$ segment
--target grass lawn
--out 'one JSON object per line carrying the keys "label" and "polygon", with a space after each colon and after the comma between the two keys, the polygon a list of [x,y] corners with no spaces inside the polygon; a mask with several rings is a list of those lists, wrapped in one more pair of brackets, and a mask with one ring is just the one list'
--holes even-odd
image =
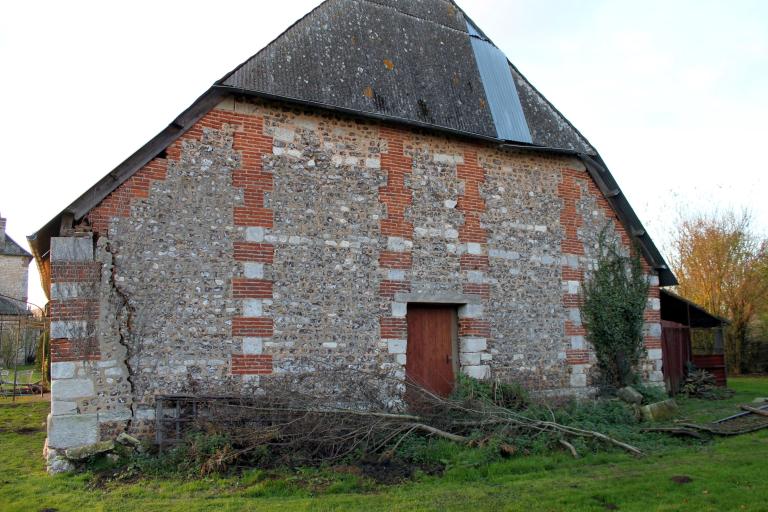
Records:
{"label": "grass lawn", "polygon": [[[41,454],[45,434],[44,423],[49,403],[25,397],[16,405],[0,399],[0,511],[161,510],[165,511],[294,510],[324,511],[329,510],[444,510],[594,511],[615,510],[640,511],[683,511],[768,510],[768,430],[731,438],[721,438],[704,445],[682,443],[663,446],[639,459],[615,451],[589,454],[577,461],[563,453],[517,457],[488,464],[472,464],[471,456],[452,461],[443,476],[423,476],[414,481],[394,486],[363,485],[339,476],[331,485],[311,486],[306,483],[324,479],[322,471],[312,470],[278,479],[268,478],[256,469],[238,477],[222,477],[187,481],[176,479],[145,479],[135,483],[94,486],[90,474],[46,476]],[[680,417],[696,421],[710,420],[736,413],[736,404],[751,402],[756,396],[768,396],[768,378],[746,377],[728,381],[737,394],[729,400],[713,402],[681,400]]]}

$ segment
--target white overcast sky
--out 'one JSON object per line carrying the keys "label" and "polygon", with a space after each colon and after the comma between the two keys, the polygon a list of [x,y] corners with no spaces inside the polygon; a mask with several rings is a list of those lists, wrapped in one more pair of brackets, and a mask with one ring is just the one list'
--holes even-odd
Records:
{"label": "white overcast sky", "polygon": [[[768,232],[768,208],[764,149],[768,144],[768,2],[743,0],[716,1],[698,0],[458,0],[462,8],[526,76],[598,149],[656,243],[662,246],[680,207],[693,211],[748,207],[753,211],[758,229]],[[23,0],[2,2],[0,9],[0,97],[3,103],[0,132],[0,214],[8,219],[8,233],[20,243],[164,127],[220,77],[252,55],[317,4],[319,0],[245,1],[153,1],[107,2]],[[30,274],[30,301],[44,302],[35,271]]]}

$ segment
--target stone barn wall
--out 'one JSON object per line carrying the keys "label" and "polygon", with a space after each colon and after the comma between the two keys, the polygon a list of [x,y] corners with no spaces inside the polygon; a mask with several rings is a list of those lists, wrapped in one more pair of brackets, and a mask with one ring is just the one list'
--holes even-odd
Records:
{"label": "stone barn wall", "polygon": [[[77,229],[92,232],[71,242],[56,238],[51,254],[53,310],[65,312],[54,318],[54,378],[69,384],[54,383],[51,448],[67,447],[53,427],[92,429],[89,439],[111,435],[125,427],[136,433],[151,428],[155,394],[255,392],[271,375],[350,365],[404,376],[407,303],[423,301],[459,303],[459,351],[461,371],[476,377],[516,380],[536,390],[588,394],[593,383],[595,357],[585,339],[578,308],[581,281],[594,263],[597,234],[606,226],[628,247],[629,238],[581,163],[574,158],[498,149],[494,146],[321,112],[229,99],[207,114],[197,125],[95,207]],[[653,286],[647,313],[647,357],[643,370],[648,381],[661,382],[658,286]]]}

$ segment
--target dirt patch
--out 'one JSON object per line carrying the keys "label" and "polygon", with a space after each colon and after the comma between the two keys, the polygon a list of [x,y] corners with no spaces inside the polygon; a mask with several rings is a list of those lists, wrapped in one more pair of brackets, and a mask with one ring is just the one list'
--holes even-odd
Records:
{"label": "dirt patch", "polygon": [[0,428],[0,434],[10,433],[24,435],[30,435],[46,431],[42,428],[28,427],[21,427],[19,428]]}
{"label": "dirt patch", "polygon": [[439,475],[443,473],[445,468],[441,463],[428,463],[416,464],[408,463],[396,460],[364,460],[354,466],[360,475],[371,479],[380,484],[389,485],[397,484],[413,478],[420,471],[428,475]]}
{"label": "dirt patch", "polygon": [[693,480],[691,477],[683,475],[678,475],[680,476],[675,476],[671,477],[671,479],[674,483],[681,484],[687,484],[693,482]]}

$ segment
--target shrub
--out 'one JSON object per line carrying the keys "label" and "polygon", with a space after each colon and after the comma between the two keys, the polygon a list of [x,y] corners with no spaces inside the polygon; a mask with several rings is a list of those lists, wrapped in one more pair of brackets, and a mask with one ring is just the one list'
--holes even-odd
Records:
{"label": "shrub", "polygon": [[625,256],[620,253],[615,240],[608,241],[605,228],[600,234],[597,267],[584,285],[582,315],[588,338],[594,346],[604,388],[615,389],[632,383],[635,379],[634,372],[643,353],[643,338],[644,312],[647,302],[649,283],[643,271],[639,255],[634,250],[631,256]]}
{"label": "shrub", "polygon": [[519,383],[505,383],[498,380],[490,381],[482,381],[462,374],[458,377],[452,397],[453,399],[463,401],[463,400],[476,401],[489,405],[516,410],[520,410],[526,407],[529,402],[529,397],[527,392]]}

